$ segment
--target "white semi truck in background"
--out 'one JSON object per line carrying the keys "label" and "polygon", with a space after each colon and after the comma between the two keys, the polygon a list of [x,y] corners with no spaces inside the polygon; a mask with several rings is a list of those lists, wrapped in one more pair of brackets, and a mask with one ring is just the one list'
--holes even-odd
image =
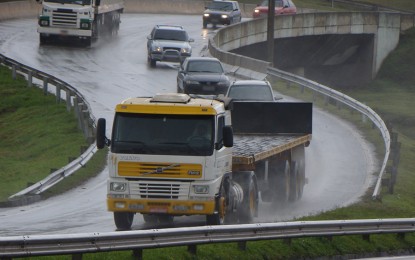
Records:
{"label": "white semi truck in background", "polygon": [[120,21],[120,15],[123,11],[124,7],[124,0],[36,0],[42,4],[41,13],[38,20],[38,31],[40,39],[40,44],[48,43],[59,39],[65,41],[74,40],[80,40],[85,46],[90,46],[93,39],[97,39],[102,34],[113,35],[118,32]]}
{"label": "white semi truck in background", "polygon": [[128,98],[116,106],[111,139],[106,138],[106,119],[100,118],[97,122],[97,148],[110,147],[108,162],[109,176],[107,187],[107,209],[113,212],[116,226],[119,230],[131,229],[135,213],[142,213],[145,222],[153,223],[172,222],[175,216],[205,215],[207,225],[214,225],[228,223],[250,223],[258,213],[258,201],[284,203],[300,199],[306,182],[305,171],[305,147],[310,144],[312,132],[312,103],[288,102],[235,102],[226,99],[200,97],[177,93],[166,93],[148,97]]}

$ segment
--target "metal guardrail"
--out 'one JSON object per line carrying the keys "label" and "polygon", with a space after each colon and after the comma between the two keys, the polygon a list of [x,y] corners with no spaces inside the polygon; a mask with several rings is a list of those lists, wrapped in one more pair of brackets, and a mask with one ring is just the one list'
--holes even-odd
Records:
{"label": "metal guardrail", "polygon": [[403,218],[401,219],[382,219],[348,220],[309,221],[293,222],[265,223],[238,225],[210,226],[160,229],[98,233],[86,233],[55,235],[43,235],[0,237],[0,257],[5,258],[72,254],[77,255],[85,253],[92,253],[127,250],[133,250],[135,255],[142,255],[142,250],[146,249],[179,246],[188,246],[189,251],[196,254],[196,246],[204,244],[238,242],[241,249],[246,248],[246,242],[250,241],[284,239],[289,239],[311,237],[326,237],[352,235],[363,235],[365,239],[374,234],[384,234],[395,233],[402,237],[407,233],[415,233],[415,218]]}
{"label": "metal guardrail", "polygon": [[391,139],[389,131],[386,125],[380,116],[374,111],[369,107],[354,99],[342,93],[318,83],[288,72],[269,67],[267,71],[269,75],[271,75],[284,80],[295,83],[301,86],[306,87],[327,97],[335,100],[359,112],[369,118],[373,123],[380,131],[384,141],[385,150],[385,154],[380,172],[377,178],[377,181],[371,198],[376,199],[379,197],[382,183],[382,178],[386,169],[389,158],[390,152],[391,143]]}
{"label": "metal guardrail", "polygon": [[[67,83],[51,75],[20,63],[3,55],[0,54],[0,65],[2,64],[12,69],[12,77],[16,78],[17,74],[24,76],[28,82],[28,87],[35,85],[32,80],[37,79],[44,84],[36,86],[43,88],[44,94],[52,93],[55,94],[57,103],[58,103],[65,99],[66,103],[67,111],[70,112],[73,108],[78,119],[78,127],[82,130],[85,137],[90,144],[89,148],[79,157],[60,169],[55,171],[44,179],[17,193],[9,197],[9,201],[11,205],[20,205],[33,201],[27,197],[39,194],[51,187],[73,173],[88,162],[89,160],[97,150],[94,140],[95,119],[90,111],[90,106],[86,100],[78,90]],[[65,92],[65,98],[61,97],[62,92]],[[54,86],[56,89],[49,89],[49,86]]]}

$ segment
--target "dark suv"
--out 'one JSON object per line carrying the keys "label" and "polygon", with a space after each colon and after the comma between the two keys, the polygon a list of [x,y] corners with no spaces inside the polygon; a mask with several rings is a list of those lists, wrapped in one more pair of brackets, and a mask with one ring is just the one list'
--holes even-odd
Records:
{"label": "dark suv", "polygon": [[191,56],[192,52],[192,48],[190,44],[195,39],[190,38],[187,33],[182,26],[174,25],[156,25],[151,32],[147,37],[147,41],[148,61],[150,63],[151,67],[155,67],[157,61],[161,61],[178,62],[182,63],[186,58]]}
{"label": "dark suv", "polygon": [[236,23],[241,21],[241,10],[237,1],[211,1],[205,8],[203,15],[203,28],[207,28],[207,25],[210,24],[214,27],[219,24],[222,25],[228,25]]}
{"label": "dark suv", "polygon": [[230,83],[229,79],[226,75],[222,63],[217,58],[205,57],[190,57],[185,60],[178,72],[177,79],[177,92],[180,93],[192,94],[213,95],[225,94],[226,93]]}

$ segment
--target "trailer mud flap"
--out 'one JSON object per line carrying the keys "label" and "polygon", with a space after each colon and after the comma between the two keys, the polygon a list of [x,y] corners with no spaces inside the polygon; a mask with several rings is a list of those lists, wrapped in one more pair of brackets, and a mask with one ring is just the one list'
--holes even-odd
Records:
{"label": "trailer mud flap", "polygon": [[240,134],[312,134],[312,103],[306,102],[267,102],[243,101],[237,102],[235,101],[231,103],[232,116],[233,133]]}

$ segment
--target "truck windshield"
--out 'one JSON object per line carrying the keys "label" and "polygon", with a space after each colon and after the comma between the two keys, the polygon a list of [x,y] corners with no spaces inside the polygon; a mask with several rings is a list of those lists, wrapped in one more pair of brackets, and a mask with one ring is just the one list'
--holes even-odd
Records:
{"label": "truck windshield", "polygon": [[70,4],[85,5],[89,5],[91,4],[91,0],[44,0],[44,2],[60,3],[63,4]]}
{"label": "truck windshield", "polygon": [[208,116],[169,115],[146,114],[117,113],[115,117],[112,138],[111,151],[115,153],[136,154],[184,155],[201,156],[207,156],[213,154],[214,134],[214,116]]}

